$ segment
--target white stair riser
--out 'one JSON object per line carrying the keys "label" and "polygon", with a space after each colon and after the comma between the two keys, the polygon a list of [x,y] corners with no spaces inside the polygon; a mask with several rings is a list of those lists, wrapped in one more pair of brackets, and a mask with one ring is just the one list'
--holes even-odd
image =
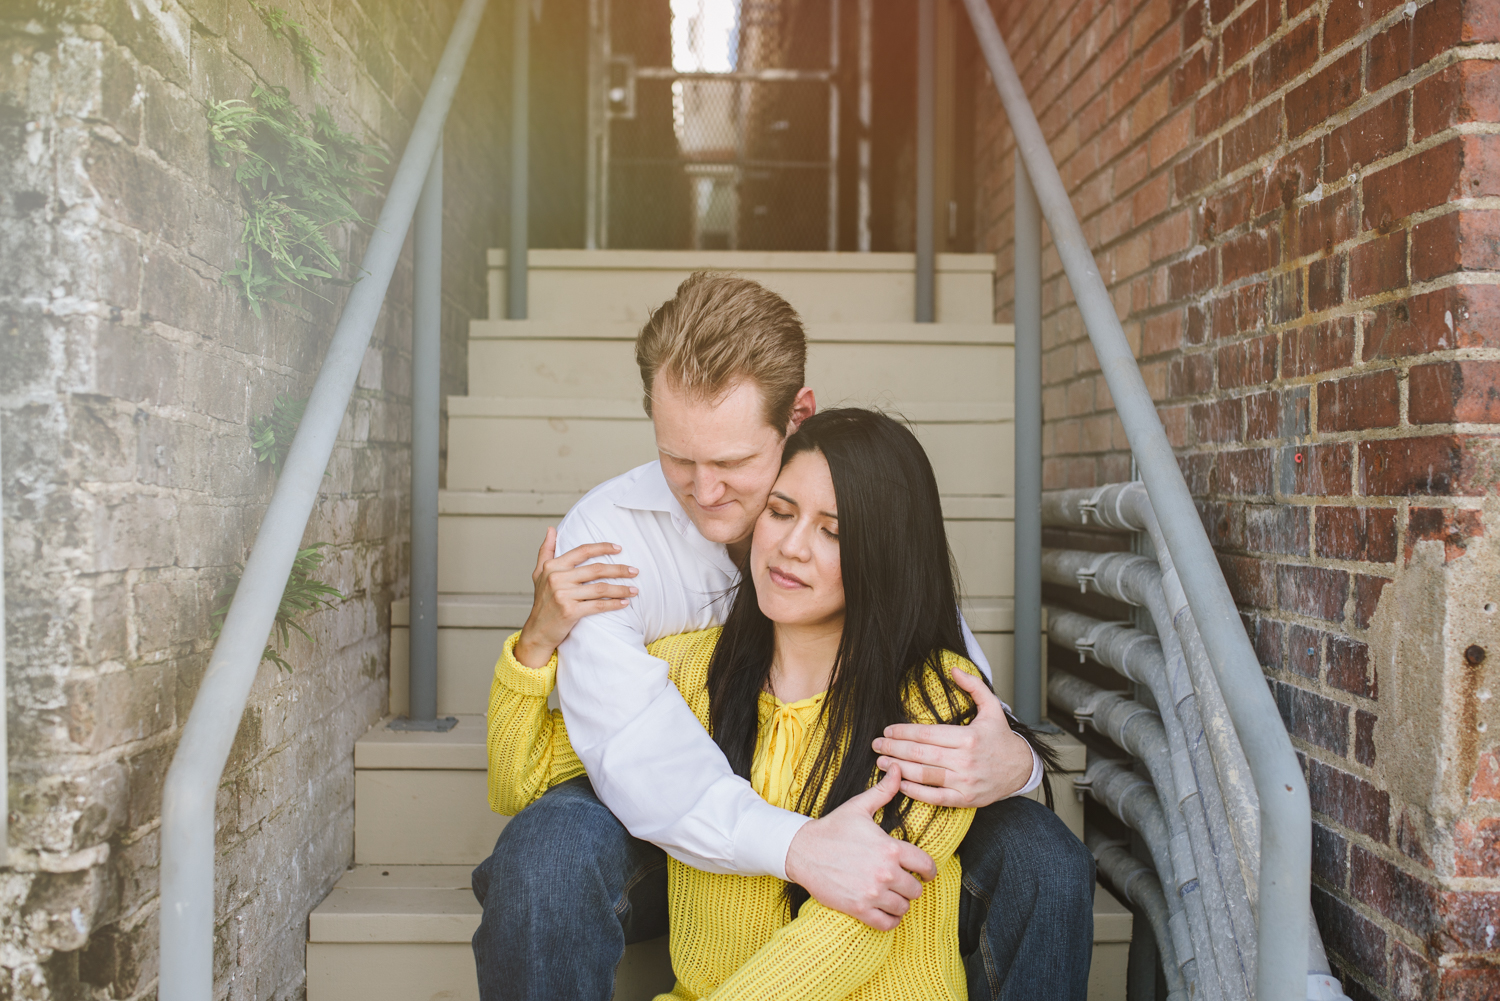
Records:
{"label": "white stair riser", "polygon": [[407,770],[355,769],[355,862],[361,864],[422,865],[475,865],[489,855],[500,832],[508,818],[493,814],[487,803],[486,774],[480,770],[411,769]]}
{"label": "white stair riser", "polygon": [[[1010,400],[1013,396],[1012,348],[1008,345],[964,345],[816,343],[809,346],[807,380],[822,406],[887,404],[893,400]],[[583,398],[637,400],[643,391],[632,343],[615,340],[477,339],[469,341],[469,392],[471,396]]]}
{"label": "white stair riser", "polygon": [[[439,716],[486,712],[495,663],[505,639],[520,627],[519,623],[507,628],[440,628],[438,634],[437,710]],[[409,710],[409,628],[402,626],[392,627],[390,655],[390,714],[405,715]],[[1007,703],[1012,700],[1014,675],[1012,634],[979,632],[975,635],[993,671],[996,690]]]}
{"label": "white stair riser", "polygon": [[[486,417],[450,415],[447,489],[566,492],[584,492],[609,478],[657,458],[653,431],[649,420],[611,420],[590,418]],[[1013,428],[1009,422],[986,423],[918,424],[913,428],[930,458],[942,494],[1009,496],[1013,493]]]}
{"label": "white stair riser", "polygon": [[[537,552],[549,525],[556,525],[560,519],[519,516],[444,516],[439,519],[439,590],[444,593],[525,593],[532,589],[531,575],[535,567]],[[1013,520],[950,520],[945,522],[949,544],[957,559],[964,594],[976,596],[1010,596],[1013,592]]]}
{"label": "white stair riser", "polygon": [[[308,1001],[476,1001],[479,997],[473,952],[470,943],[310,943],[307,949]],[[673,983],[666,937],[629,946],[616,972],[614,1001],[647,1001],[672,989]]]}
{"label": "white stair riser", "polygon": [[[865,254],[828,255],[829,267],[815,270],[799,267],[794,254],[714,254],[695,252],[676,267],[662,267],[660,258],[649,260],[645,251],[634,262],[620,255],[606,261],[607,251],[534,252],[529,256],[528,291],[529,316],[538,320],[606,320],[643,323],[651,311],[673,296],[678,286],[695,269],[724,267],[764,285],[783,296],[806,322],[911,321],[915,312],[914,272],[911,255],[889,255],[889,261],[878,261]],[[985,323],[993,321],[993,258],[986,255],[941,255],[936,276],[935,314],[938,322]],[[493,262],[488,274],[490,317],[503,317],[505,274],[503,263]],[[977,264],[988,270],[970,270]]]}

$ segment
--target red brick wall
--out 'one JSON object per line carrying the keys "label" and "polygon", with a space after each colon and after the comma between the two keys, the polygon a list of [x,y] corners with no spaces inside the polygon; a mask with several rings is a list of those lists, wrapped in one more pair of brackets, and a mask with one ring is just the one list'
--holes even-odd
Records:
{"label": "red brick wall", "polygon": [[[1043,4],[993,0],[1004,33],[1229,579],[1307,770],[1315,817],[1314,902],[1326,943],[1351,997],[1500,997],[1500,719],[1489,729],[1500,584],[1500,506],[1491,499],[1500,476],[1500,190],[1500,0],[1194,0],[1077,0]],[[1051,247],[1044,263],[1045,484],[1053,489],[1129,478],[1127,444]],[[982,70],[977,165],[980,243],[1000,253],[1002,315],[1010,301],[1012,144],[1004,115]]]}

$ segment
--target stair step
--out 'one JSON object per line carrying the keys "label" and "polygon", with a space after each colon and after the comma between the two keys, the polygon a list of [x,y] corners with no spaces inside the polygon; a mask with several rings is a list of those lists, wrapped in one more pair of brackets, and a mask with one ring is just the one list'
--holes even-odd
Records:
{"label": "stair step", "polygon": [[[875,404],[891,400],[1009,400],[1014,394],[1012,327],[976,324],[872,324],[810,325],[806,377],[822,406]],[[468,351],[469,393],[473,396],[514,396],[587,397],[640,400],[642,388],[634,356],[636,324],[526,321],[472,321]]]}
{"label": "stair step", "polygon": [[[637,399],[623,400],[547,398],[449,397],[448,488],[458,490],[497,490],[559,493],[584,492],[608,478],[656,458],[653,430]],[[1013,404],[1008,401],[914,402],[894,404],[889,409],[906,417],[927,451],[942,493],[957,495],[1013,495]]]}
{"label": "stair step", "polygon": [[[506,637],[523,625],[533,600],[530,592],[522,594],[439,594],[438,611],[437,711],[441,715],[482,713],[487,703],[494,664]],[[1013,604],[1010,598],[970,598],[964,602],[965,615],[993,669],[996,690],[1008,700],[1013,688]],[[408,712],[409,658],[409,600],[402,598],[391,604],[390,712],[399,716]]]}
{"label": "stair step", "polygon": [[[537,552],[548,526],[557,525],[574,494],[540,495],[541,500],[531,501],[535,494],[516,495],[509,492],[462,491],[441,494],[439,512],[439,590],[451,593],[515,593],[530,590]],[[1013,560],[1013,499],[1006,497],[944,497],[943,502],[950,545],[957,558],[962,583],[968,594],[1009,596],[1014,585],[1009,569]]]}
{"label": "stair step", "polygon": [[[728,270],[752,279],[785,296],[807,323],[898,322],[911,320],[915,307],[915,255],[898,253],[576,250],[532,250],[527,254],[529,315],[540,320],[608,320],[641,324],[652,309],[671,297],[682,280],[697,270]],[[995,259],[993,254],[939,254],[936,261],[935,316],[942,323],[988,323],[993,320]],[[505,250],[491,249],[488,253],[489,316],[504,315]]]}
{"label": "stair step", "polygon": [[[479,997],[470,940],[480,921],[480,907],[469,887],[469,866],[356,866],[344,875],[310,917],[307,952],[309,1001],[366,1001],[370,998],[398,998],[425,1001],[468,1001]],[[1122,1001],[1132,914],[1102,887],[1096,887],[1094,910],[1094,956],[1089,979],[1089,1001]],[[628,947],[617,974],[615,998],[619,1001],[644,1001],[671,989],[672,979],[666,937]]]}

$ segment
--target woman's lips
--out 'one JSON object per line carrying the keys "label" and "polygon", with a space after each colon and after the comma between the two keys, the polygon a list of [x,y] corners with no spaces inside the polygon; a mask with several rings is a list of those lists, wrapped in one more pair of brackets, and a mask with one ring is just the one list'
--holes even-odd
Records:
{"label": "woman's lips", "polygon": [[768,572],[771,580],[779,586],[786,589],[796,589],[808,586],[802,580],[791,574],[774,567],[769,567]]}

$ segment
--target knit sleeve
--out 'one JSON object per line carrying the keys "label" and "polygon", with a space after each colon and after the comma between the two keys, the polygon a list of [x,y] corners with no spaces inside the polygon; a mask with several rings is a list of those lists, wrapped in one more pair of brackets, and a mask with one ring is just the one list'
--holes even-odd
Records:
{"label": "knit sleeve", "polygon": [[496,664],[487,713],[488,801],[494,813],[515,815],[553,786],[583,774],[585,770],[570,744],[561,712],[547,709],[547,699],[555,685],[558,662],[555,652],[546,666],[535,670],[522,665],[513,655],[520,632],[510,635]]}
{"label": "knit sleeve", "polygon": [[[889,955],[896,932],[877,932],[853,918],[809,899],[800,910],[797,918],[778,930],[764,946],[708,997],[715,1001],[769,1001],[773,999],[835,1001],[846,997],[875,975]],[[939,871],[952,859],[972,823],[974,809],[941,808],[913,801],[903,826],[901,836],[929,853]],[[958,658],[944,659],[943,670],[954,664],[972,673],[978,673],[968,661]],[[918,700],[912,702],[913,718],[925,723],[928,714]],[[922,936],[952,933],[935,925],[917,931]],[[924,911],[930,921],[933,913]]]}

